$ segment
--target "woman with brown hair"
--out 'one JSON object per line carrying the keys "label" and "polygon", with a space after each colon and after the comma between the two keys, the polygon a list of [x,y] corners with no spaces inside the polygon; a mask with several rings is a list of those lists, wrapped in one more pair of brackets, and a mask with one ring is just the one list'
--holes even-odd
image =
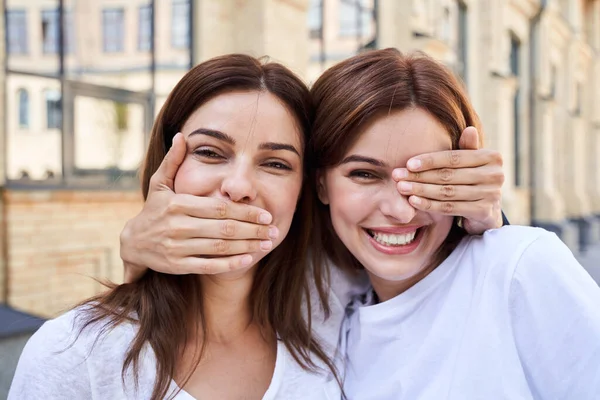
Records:
{"label": "woman with brown hair", "polygon": [[[157,170],[172,142],[185,145],[185,155],[172,184],[178,193],[259,207],[268,211],[271,239],[255,252],[237,257],[238,269],[218,275],[177,276],[148,271],[138,282],[112,286],[110,290],[85,302],[73,310],[47,323],[30,339],[23,352],[9,394],[10,399],[211,399],[313,399],[326,398],[327,383],[321,370],[334,370],[329,357],[311,333],[311,313],[303,315],[309,290],[306,256],[311,231],[312,191],[304,177],[308,173],[304,157],[313,115],[312,101],[305,85],[285,67],[276,63],[265,63],[246,55],[229,55],[207,61],[193,68],[173,89],[154,124],[142,174],[143,195],[146,199]],[[329,382],[338,390],[338,382]]]}
{"label": "woman with brown hair", "polygon": [[[457,149],[461,132],[468,126],[479,127],[478,119],[461,85],[445,67],[425,55],[404,55],[393,49],[365,53],[344,61],[324,72],[311,89],[317,113],[307,154],[313,180],[317,182],[320,202],[314,219],[322,221],[311,234],[325,251],[315,263],[330,261],[340,267],[365,270],[373,288],[355,297],[347,310],[339,350],[345,393],[350,399],[597,399],[600,392],[600,288],[577,262],[566,246],[553,234],[538,228],[511,226],[489,231],[480,236],[466,236],[454,217],[415,209],[405,196],[397,194],[393,167],[406,165],[411,158],[422,153]],[[467,185],[462,191],[474,190]]]}

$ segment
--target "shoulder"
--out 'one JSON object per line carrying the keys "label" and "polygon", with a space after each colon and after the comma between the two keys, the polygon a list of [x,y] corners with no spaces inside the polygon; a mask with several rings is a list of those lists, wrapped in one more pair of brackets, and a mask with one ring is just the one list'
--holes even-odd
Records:
{"label": "shoulder", "polygon": [[545,242],[550,241],[559,240],[554,234],[543,229],[525,226],[521,226],[511,225],[487,231],[482,236],[469,236],[465,239],[468,248],[470,252],[487,253],[487,254],[494,253],[503,258],[518,258],[533,243],[537,241]]}
{"label": "shoulder", "polygon": [[75,398],[85,398],[91,389],[90,383],[93,377],[105,373],[113,372],[119,377],[124,356],[133,336],[133,331],[129,325],[120,325],[108,330],[104,329],[107,324],[103,321],[85,325],[86,308],[77,308],[45,323],[28,341],[20,357],[11,388],[11,393],[18,398],[65,398],[71,395]]}
{"label": "shoulder", "polygon": [[522,259],[533,252],[538,252],[543,249],[550,253],[569,251],[556,235],[543,229],[523,226],[504,226],[504,227],[488,231],[480,236],[471,236],[465,237],[455,252],[459,255],[458,259],[462,269],[470,266],[476,275],[481,276],[496,277],[500,279],[511,279]]}

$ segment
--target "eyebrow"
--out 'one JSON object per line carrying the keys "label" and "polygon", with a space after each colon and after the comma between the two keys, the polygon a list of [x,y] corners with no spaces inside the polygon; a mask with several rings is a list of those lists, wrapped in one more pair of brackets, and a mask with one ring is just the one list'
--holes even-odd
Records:
{"label": "eyebrow", "polygon": [[368,163],[378,167],[387,167],[387,164],[384,162],[373,158],[357,155],[350,155],[342,160],[340,164],[347,164],[345,163],[355,162]]}
{"label": "eyebrow", "polygon": [[[223,132],[211,129],[201,128],[195,130],[189,134],[190,137],[194,135],[206,135],[225,142],[233,146],[236,144],[236,140],[229,135]],[[259,144],[259,150],[268,150],[273,151],[282,150],[286,150],[294,153],[300,157],[299,151],[292,145],[284,143],[267,142]]]}
{"label": "eyebrow", "polygon": [[282,150],[286,150],[294,153],[300,157],[300,154],[298,150],[292,145],[283,143],[267,142],[266,143],[262,143],[259,145],[259,149],[264,150],[269,150],[273,151]]}
{"label": "eyebrow", "polygon": [[190,133],[189,137],[196,135],[206,135],[225,142],[233,146],[236,144],[236,140],[232,137],[222,132],[215,130],[203,128],[199,128]]}

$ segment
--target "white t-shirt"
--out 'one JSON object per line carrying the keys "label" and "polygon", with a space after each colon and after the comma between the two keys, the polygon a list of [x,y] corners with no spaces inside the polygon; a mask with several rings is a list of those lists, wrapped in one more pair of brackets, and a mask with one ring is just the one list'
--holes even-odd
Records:
{"label": "white t-shirt", "polygon": [[507,226],[476,237],[466,237],[449,257],[427,277],[405,292],[389,301],[373,305],[372,294],[357,298],[350,306],[341,339],[341,351],[346,357],[346,372],[344,388],[349,399],[489,400],[494,399],[600,400],[600,288],[577,262],[569,250],[555,235],[541,229],[513,226]]}
{"label": "white t-shirt", "polygon": [[[105,334],[94,344],[102,327],[101,323],[86,329],[76,340],[80,321],[77,316],[82,310],[72,310],[55,319],[48,321],[30,338],[21,355],[9,393],[8,400],[85,399],[111,400],[122,399],[149,399],[156,379],[156,358],[149,344],[144,350],[141,359],[137,392],[132,374],[130,369],[123,384],[122,377],[123,362],[138,327],[131,323],[121,324]],[[278,342],[275,370],[269,388],[262,399],[267,400],[286,400],[307,399],[339,400],[341,390],[330,372],[312,373],[304,370],[296,362],[283,344]],[[313,328],[328,353],[333,356],[339,340],[339,333],[346,306],[353,295],[365,289],[364,277],[351,277],[337,269],[332,269],[332,291],[330,297],[331,317],[326,319],[317,301],[315,288],[311,289]],[[194,400],[192,396],[181,389],[175,400]],[[176,383],[172,380],[170,394],[178,390]],[[315,363],[322,368],[327,367],[315,357]]]}

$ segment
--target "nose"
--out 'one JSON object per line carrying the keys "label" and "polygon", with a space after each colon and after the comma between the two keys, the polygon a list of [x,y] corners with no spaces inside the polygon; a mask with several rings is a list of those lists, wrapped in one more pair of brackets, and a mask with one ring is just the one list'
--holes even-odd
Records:
{"label": "nose", "polygon": [[407,197],[399,194],[394,183],[391,188],[386,188],[386,192],[382,197],[380,205],[380,209],[383,214],[398,221],[399,223],[406,224],[413,220],[416,214],[416,210],[408,201]]}
{"label": "nose", "polygon": [[250,203],[256,199],[257,193],[253,175],[254,173],[250,165],[241,165],[241,164],[234,167],[230,174],[228,174],[222,182],[221,190],[222,195],[228,197],[231,201],[236,202]]}

